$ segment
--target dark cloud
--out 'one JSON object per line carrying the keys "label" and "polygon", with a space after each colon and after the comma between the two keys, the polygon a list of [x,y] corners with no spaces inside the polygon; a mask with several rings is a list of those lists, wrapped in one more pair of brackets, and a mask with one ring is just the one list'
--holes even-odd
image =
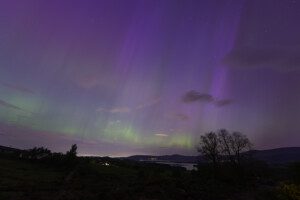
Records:
{"label": "dark cloud", "polygon": [[150,101],[146,102],[143,103],[138,105],[136,108],[137,110],[152,106],[160,102],[162,100],[159,98],[156,98],[152,99]]}
{"label": "dark cloud", "polygon": [[34,92],[32,90],[22,86],[18,85],[10,84],[11,83],[0,82],[0,86],[1,84],[2,86],[10,89],[19,91],[20,92],[33,94]]}
{"label": "dark cloud", "polygon": [[[182,100],[185,103],[190,103],[198,101],[213,103],[215,105],[219,107],[226,106],[230,104],[232,104],[233,101],[230,99],[219,99],[209,94],[205,93],[201,93],[194,90],[190,90],[192,91],[189,91],[183,95]],[[174,115],[177,119],[186,120],[187,120],[188,116],[183,115],[185,114],[176,114]]]}
{"label": "dark cloud", "polygon": [[[165,117],[172,120],[187,121],[191,118],[189,116],[183,113],[171,113],[166,115],[165,116]],[[170,129],[170,131],[172,130],[173,132],[173,129]]]}
{"label": "dark cloud", "polygon": [[222,100],[218,100],[214,101],[214,103],[215,105],[220,107],[229,105],[233,103],[234,102],[230,99],[220,99]]}
{"label": "dark cloud", "polygon": [[[283,71],[292,71],[300,69],[300,57],[299,53],[300,49],[300,40],[299,36],[300,32],[299,22],[300,12],[299,13],[300,4],[293,1],[285,1],[277,0],[271,1],[251,0],[247,0],[243,9],[236,34],[235,42],[231,51],[224,59],[224,63],[231,67],[248,68],[270,68]],[[271,7],[269,2],[273,2]]]}
{"label": "dark cloud", "polygon": [[181,113],[178,113],[174,115],[175,118],[182,121],[186,121],[189,120],[189,116],[185,114]]}
{"label": "dark cloud", "polygon": [[189,91],[183,95],[182,100],[185,103],[190,103],[198,101],[205,102],[211,102],[213,101],[213,97],[209,94],[204,93],[200,93],[194,90],[190,90],[192,91]]}
{"label": "dark cloud", "polygon": [[263,48],[259,49],[249,48],[245,47],[243,48],[235,49],[225,56],[223,62],[227,65],[232,67],[243,68],[250,68],[265,67],[278,69],[286,71],[300,70],[300,57],[299,53],[300,49],[296,50],[289,48],[279,50]]}
{"label": "dark cloud", "polygon": [[0,99],[0,106],[1,106],[14,109],[18,110],[22,110],[22,109],[14,105]]}

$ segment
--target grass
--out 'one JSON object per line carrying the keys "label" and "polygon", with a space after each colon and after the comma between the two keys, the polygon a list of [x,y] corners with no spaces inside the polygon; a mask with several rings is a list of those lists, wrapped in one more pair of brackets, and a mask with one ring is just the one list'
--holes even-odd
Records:
{"label": "grass", "polygon": [[[125,200],[157,200],[162,199],[166,200],[197,199],[207,200],[224,199],[239,200],[237,199],[258,200],[270,199],[277,200],[300,200],[299,193],[299,165],[294,165],[290,168],[265,168],[257,164],[254,165],[259,169],[247,165],[252,170],[246,171],[243,178],[236,175],[237,171],[224,166],[217,174],[218,179],[212,178],[211,171],[209,166],[200,166],[199,171],[186,171],[181,168],[172,167],[165,165],[150,164],[106,158],[78,158],[70,162],[62,158],[55,160],[43,160],[45,161],[0,157],[0,200],[81,200],[98,200],[107,199],[112,200],[116,199]],[[102,165],[107,162],[109,166]]]}
{"label": "grass", "polygon": [[33,163],[28,162],[23,160],[1,158],[0,161],[0,199],[13,199],[15,200],[27,198],[27,196],[45,196],[45,199],[50,199],[56,195],[54,191],[58,191],[62,186],[64,178],[67,172],[59,171],[54,168],[49,167],[43,164]]}

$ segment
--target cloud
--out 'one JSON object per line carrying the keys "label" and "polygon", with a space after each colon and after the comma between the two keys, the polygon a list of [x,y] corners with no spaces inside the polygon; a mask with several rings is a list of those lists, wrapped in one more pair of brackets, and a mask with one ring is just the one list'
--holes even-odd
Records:
{"label": "cloud", "polygon": [[137,110],[152,106],[160,102],[161,99],[159,98],[155,98],[147,102],[141,104],[136,107]]}
{"label": "cloud", "polygon": [[78,77],[76,81],[77,81],[77,84],[81,87],[85,89],[90,89],[95,87],[99,85],[100,83],[100,82],[99,78],[92,75],[88,76],[82,76]]}
{"label": "cloud", "polygon": [[168,137],[169,135],[162,133],[158,133],[153,135],[156,135],[154,136],[163,137]]}
{"label": "cloud", "polygon": [[176,113],[178,114],[174,114],[174,117],[179,120],[184,121],[185,121],[189,120],[189,116],[185,114],[181,113]]}
{"label": "cloud", "polygon": [[20,92],[34,94],[34,92],[32,90],[22,86],[12,84],[8,83],[7,83],[0,81],[0,85],[2,85],[2,86],[10,89],[19,91]]}
{"label": "cloud", "polygon": [[238,48],[234,49],[228,54],[223,58],[223,63],[231,67],[240,68],[272,68],[287,71],[291,71],[300,70],[300,56],[299,54],[300,48],[297,49],[293,48],[283,47],[280,49],[263,48],[257,49],[244,47],[242,48]]}
{"label": "cloud", "polygon": [[119,108],[114,108],[109,111],[112,113],[128,113],[132,110],[130,108],[126,107],[117,107]]}
{"label": "cloud", "polygon": [[[189,91],[183,95],[182,100],[185,103],[192,103],[198,101],[208,102],[213,104],[219,107],[226,106],[232,104],[233,101],[230,99],[219,99],[209,94],[205,93],[201,93],[194,90],[191,90]],[[174,117],[176,117],[178,119],[184,120],[188,120],[189,117],[183,114],[175,114]]]}
{"label": "cloud", "polygon": [[220,107],[229,105],[233,103],[234,102],[230,99],[220,99],[222,100],[218,100],[214,101],[214,103],[215,105]]}
{"label": "cloud", "polygon": [[103,108],[99,107],[101,108],[97,108],[96,111],[97,112],[104,112],[109,111],[107,109]]}
{"label": "cloud", "polygon": [[115,107],[108,109],[100,107],[96,109],[96,112],[106,112],[114,114],[121,113],[129,113],[135,110],[139,110],[144,108],[152,106],[160,102],[160,98],[156,98],[154,99],[153,99],[149,101],[139,105],[134,108],[130,108],[126,106],[122,107]]}
{"label": "cloud", "polygon": [[119,77],[118,75],[114,73],[113,69],[109,68],[108,66],[100,65],[92,60],[84,60],[83,58],[83,60],[79,62],[73,63],[72,62],[67,64],[68,65],[64,70],[64,72],[65,76],[69,77],[69,80],[80,88],[87,90],[89,90],[97,88],[105,88],[110,89],[115,87],[119,82],[117,81]]}
{"label": "cloud", "polygon": [[190,90],[192,91],[189,91],[183,95],[182,100],[185,103],[190,103],[198,101],[205,102],[211,102],[213,101],[213,97],[209,94],[204,93],[200,93],[194,90]]}
{"label": "cloud", "polygon": [[22,109],[14,105],[0,99],[0,106],[1,106],[14,109],[17,110],[22,110]]}
{"label": "cloud", "polygon": [[[189,116],[183,113],[169,113],[171,114],[166,114],[165,117],[171,120],[183,121],[187,121],[191,118]],[[175,130],[171,129],[168,131],[172,131],[171,132]]]}
{"label": "cloud", "polygon": [[100,112],[108,112],[113,114],[122,113],[127,113],[131,112],[131,109],[127,107],[114,107],[116,108],[107,109],[103,108],[99,108],[95,111]]}

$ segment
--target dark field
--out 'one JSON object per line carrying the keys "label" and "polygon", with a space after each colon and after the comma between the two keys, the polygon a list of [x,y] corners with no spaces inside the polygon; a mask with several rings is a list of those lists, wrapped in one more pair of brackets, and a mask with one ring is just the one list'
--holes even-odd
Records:
{"label": "dark field", "polygon": [[73,160],[68,160],[63,157],[37,160],[27,159],[22,159],[11,156],[1,156],[0,161],[0,199],[10,200],[25,200],[72,199],[76,200],[83,199],[187,199],[238,199],[261,200],[265,199],[284,200],[299,200],[299,173],[300,165],[295,163],[282,166],[269,166],[261,162],[252,162],[235,170],[230,166],[220,166],[213,171],[210,165],[204,164],[200,166],[198,171],[187,171],[183,168],[170,166],[107,158],[86,158],[78,157]]}

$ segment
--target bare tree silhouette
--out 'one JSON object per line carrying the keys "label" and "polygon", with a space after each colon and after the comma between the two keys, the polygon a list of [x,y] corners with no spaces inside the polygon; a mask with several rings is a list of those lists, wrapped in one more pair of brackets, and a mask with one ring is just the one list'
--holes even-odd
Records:
{"label": "bare tree silhouette", "polygon": [[230,133],[226,129],[222,129],[217,132],[219,133],[211,132],[207,133],[201,136],[199,144],[197,148],[198,152],[200,152],[207,160],[212,162],[215,167],[221,159],[224,161],[229,161],[235,164],[239,165],[241,161],[242,153],[251,149],[252,145],[250,141],[247,136],[239,132]]}
{"label": "bare tree silhouette", "polygon": [[218,137],[216,133],[214,132],[210,132],[203,135],[201,136],[199,145],[197,148],[198,152],[200,152],[207,160],[212,162],[214,167],[216,166],[219,160],[220,155],[220,151]]}

